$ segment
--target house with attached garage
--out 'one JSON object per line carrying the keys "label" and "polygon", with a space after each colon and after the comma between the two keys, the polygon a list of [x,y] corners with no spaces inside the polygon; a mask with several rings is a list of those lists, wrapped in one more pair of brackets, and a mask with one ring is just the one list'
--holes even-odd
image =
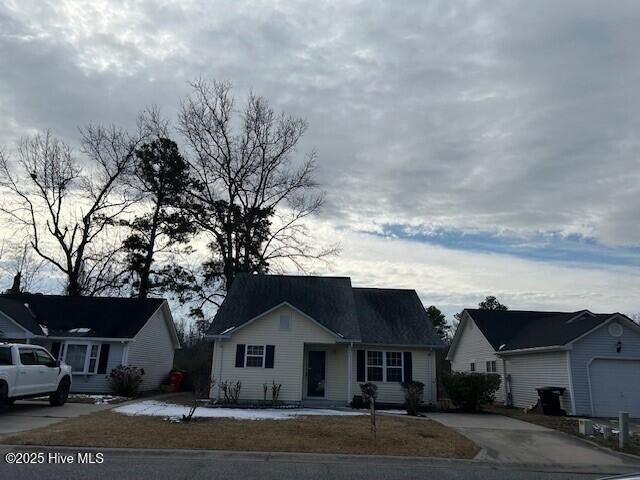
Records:
{"label": "house with attached garage", "polygon": [[72,392],[97,393],[110,393],[107,376],[117,365],[131,365],[143,368],[145,372],[140,390],[155,390],[164,382],[173,366],[174,350],[180,346],[169,306],[166,300],[158,298],[145,299],[101,297],[75,297],[33,294],[0,295],[0,341],[32,343],[44,346],[55,357],[72,367]]}
{"label": "house with attached garage", "polygon": [[517,407],[528,407],[534,405],[538,398],[537,388],[548,386],[564,388],[560,406],[570,415],[601,417],[616,417],[619,411],[627,411],[632,417],[640,417],[640,327],[623,314],[597,314],[586,310],[575,312],[505,311],[465,309],[447,356],[453,371],[487,372],[500,374],[502,381],[496,400]]}
{"label": "house with attached garage", "polygon": [[378,402],[396,404],[404,403],[403,382],[419,381],[425,384],[423,402],[436,403],[436,368],[434,351],[444,346],[435,332],[420,300],[414,290],[355,288],[348,277],[327,277],[241,274],[237,276],[210,327],[207,336],[214,344],[211,376],[216,380],[211,390],[211,398],[220,399],[222,382],[241,382],[240,401],[263,400],[263,385],[281,384],[280,401],[313,405],[346,405],[351,403],[354,396],[361,394],[359,383],[372,382],[378,386]]}

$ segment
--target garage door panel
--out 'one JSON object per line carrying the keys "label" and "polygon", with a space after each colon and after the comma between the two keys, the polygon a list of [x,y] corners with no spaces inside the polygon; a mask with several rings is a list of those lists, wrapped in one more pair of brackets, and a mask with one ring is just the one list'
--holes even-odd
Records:
{"label": "garage door panel", "polygon": [[627,411],[632,417],[640,417],[640,360],[606,359],[594,359],[589,367],[590,383],[594,415],[600,417],[613,417],[618,416],[619,411]]}

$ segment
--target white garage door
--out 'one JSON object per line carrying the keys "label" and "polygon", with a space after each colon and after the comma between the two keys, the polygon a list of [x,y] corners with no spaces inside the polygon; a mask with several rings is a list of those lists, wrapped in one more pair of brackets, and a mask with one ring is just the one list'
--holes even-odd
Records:
{"label": "white garage door", "polygon": [[619,411],[627,411],[633,417],[640,417],[640,361],[636,360],[608,359],[595,359],[591,364],[589,370],[594,414],[598,417],[617,417]]}

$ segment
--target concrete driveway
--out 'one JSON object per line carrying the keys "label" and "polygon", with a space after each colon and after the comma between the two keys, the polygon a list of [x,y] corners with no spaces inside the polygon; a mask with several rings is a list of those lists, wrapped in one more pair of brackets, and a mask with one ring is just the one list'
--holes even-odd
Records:
{"label": "concrete driveway", "polygon": [[507,465],[521,465],[534,466],[539,465],[554,468],[576,468],[581,470],[617,472],[640,471],[640,461],[628,456],[606,451],[566,434],[540,426],[500,415],[486,414],[430,413],[428,417],[458,431],[478,444],[482,449],[476,459]]}
{"label": "concrete driveway", "polygon": [[113,405],[103,404],[98,405],[77,403],[67,403],[60,407],[53,407],[49,406],[48,402],[36,401],[18,401],[14,405],[6,407],[5,411],[0,414],[0,438],[12,434],[46,426],[57,423],[69,418],[73,418],[92,413],[106,409],[113,408]]}

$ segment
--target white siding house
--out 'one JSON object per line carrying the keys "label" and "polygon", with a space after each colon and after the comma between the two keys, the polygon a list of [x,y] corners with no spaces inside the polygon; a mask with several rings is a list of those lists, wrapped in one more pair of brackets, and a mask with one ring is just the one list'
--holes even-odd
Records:
{"label": "white siding house", "polygon": [[414,291],[402,290],[353,289],[348,278],[279,276],[275,275],[240,275],[235,281],[211,326],[207,337],[215,341],[211,375],[215,381],[211,390],[211,398],[222,400],[224,382],[241,382],[240,400],[248,402],[265,400],[264,385],[268,388],[266,399],[271,399],[270,389],[273,383],[282,385],[279,400],[289,403],[347,405],[360,393],[360,384],[370,381],[378,385],[378,403],[401,404],[405,401],[402,382],[419,381],[425,385],[423,403],[436,402],[435,348],[442,348],[442,343],[434,333],[423,306]]}
{"label": "white siding house", "polygon": [[[465,328],[461,328],[460,335],[458,340],[459,344],[449,359],[451,362],[451,367],[453,371],[467,372],[474,371],[480,373],[495,373],[503,377],[504,369],[503,361],[496,354],[493,348],[473,321],[468,317],[464,317],[460,323],[465,323]],[[505,402],[505,382],[503,378],[495,399],[499,402]]]}
{"label": "white siding house", "polygon": [[491,358],[497,359],[502,382],[501,390],[497,396],[499,402],[518,407],[534,406],[538,400],[537,388],[548,386],[565,388],[560,406],[570,415],[610,417],[617,416],[619,411],[627,411],[632,417],[640,417],[640,327],[622,314],[596,314],[586,311],[575,312],[487,311],[468,309],[464,313],[448,355],[453,371],[470,371],[472,362],[476,364],[475,372],[485,373],[482,363]]}
{"label": "white siding house", "polygon": [[44,346],[57,358],[73,367],[72,392],[91,393],[110,393],[110,387],[107,375],[119,365],[130,365],[143,368],[145,372],[140,390],[155,390],[166,380],[173,365],[174,352],[179,343],[168,303],[162,299],[145,299],[98,297],[72,297],[24,294],[24,295],[0,296],[0,341],[34,343]]}

